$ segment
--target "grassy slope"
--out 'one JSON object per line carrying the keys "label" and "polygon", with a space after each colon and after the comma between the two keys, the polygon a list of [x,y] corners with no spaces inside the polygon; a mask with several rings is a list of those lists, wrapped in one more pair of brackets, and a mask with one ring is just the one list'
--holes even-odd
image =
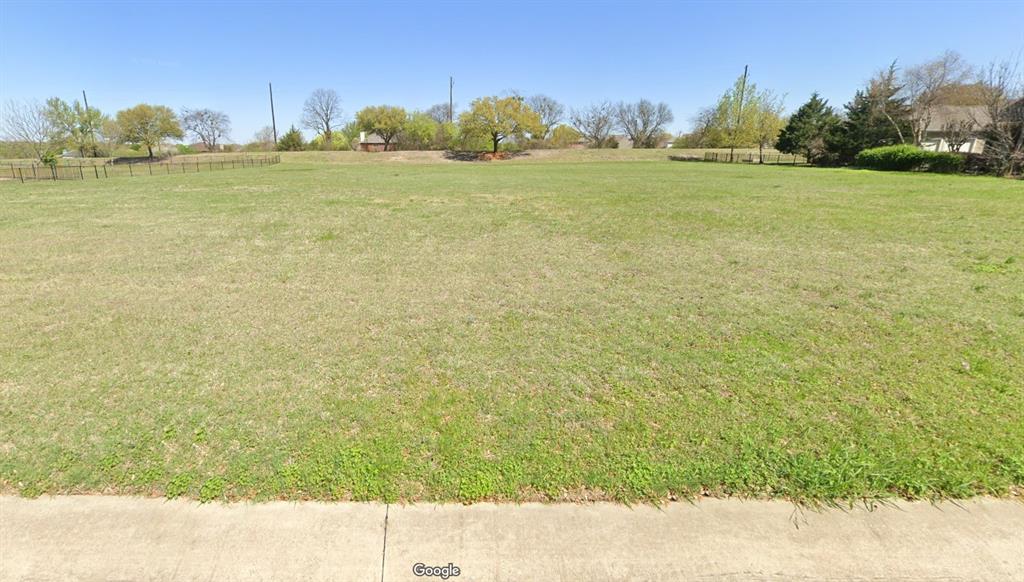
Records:
{"label": "grassy slope", "polygon": [[78,183],[0,184],[0,485],[22,493],[100,491],[217,497],[402,499],[653,498],[709,492],[817,498],[1006,494],[1024,483],[1024,197],[1019,182],[977,178],[643,161],[633,163],[311,164],[300,154],[273,168]]}

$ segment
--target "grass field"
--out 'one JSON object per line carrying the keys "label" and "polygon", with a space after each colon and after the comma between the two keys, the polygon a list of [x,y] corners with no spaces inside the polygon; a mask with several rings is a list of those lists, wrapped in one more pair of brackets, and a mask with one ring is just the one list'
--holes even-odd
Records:
{"label": "grass field", "polygon": [[802,500],[1019,494],[1024,481],[1024,186],[1020,181],[843,170],[668,162],[665,155],[621,154],[628,163],[585,152],[491,163],[381,162],[388,156],[296,154],[273,168],[79,182],[0,183],[0,489],[22,493],[97,492],[226,498],[439,500],[612,499],[632,501],[701,495],[779,496]]}

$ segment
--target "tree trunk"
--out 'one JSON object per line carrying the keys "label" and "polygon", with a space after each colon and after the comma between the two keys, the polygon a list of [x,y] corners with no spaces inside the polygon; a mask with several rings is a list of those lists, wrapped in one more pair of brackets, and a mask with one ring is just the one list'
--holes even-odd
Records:
{"label": "tree trunk", "polygon": [[493,149],[492,153],[497,154],[499,145],[500,139],[497,135],[492,135]]}
{"label": "tree trunk", "polygon": [[148,144],[147,149],[148,147],[149,158],[151,159],[154,157],[153,154],[152,146],[149,146]]}

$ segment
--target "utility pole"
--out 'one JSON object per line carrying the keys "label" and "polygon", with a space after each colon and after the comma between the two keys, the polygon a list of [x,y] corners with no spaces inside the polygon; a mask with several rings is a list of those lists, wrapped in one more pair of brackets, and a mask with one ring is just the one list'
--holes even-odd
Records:
{"label": "utility pole", "polygon": [[274,109],[273,94],[272,87],[272,83],[268,83],[269,90],[270,96],[270,103],[272,118],[272,128],[275,147],[277,144],[277,140],[276,119]]}
{"label": "utility pole", "polygon": [[86,119],[88,123],[90,136],[90,141],[92,145],[93,154],[95,157],[96,151],[94,129],[92,123],[92,121],[89,115],[89,107],[85,90],[83,88],[82,92],[84,105],[86,112]]}
{"label": "utility pole", "polygon": [[449,83],[449,106],[448,119],[449,123],[453,123],[453,89],[454,83],[453,76],[450,76]]}
{"label": "utility pole", "polygon": [[735,123],[730,141],[730,162],[733,161],[734,152],[736,141],[736,134],[742,121],[742,116],[745,97],[745,93],[748,76],[748,65],[745,65],[739,93],[739,101],[737,109],[737,118]]}

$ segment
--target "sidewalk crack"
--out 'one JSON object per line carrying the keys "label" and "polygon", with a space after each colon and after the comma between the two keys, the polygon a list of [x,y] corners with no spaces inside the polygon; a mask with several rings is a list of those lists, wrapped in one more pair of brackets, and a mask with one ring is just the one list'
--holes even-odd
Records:
{"label": "sidewalk crack", "polygon": [[390,504],[386,504],[386,508],[384,524],[384,530],[382,554],[381,571],[381,582],[384,582],[385,570],[385,565],[387,544],[387,540],[388,520],[389,514]]}

